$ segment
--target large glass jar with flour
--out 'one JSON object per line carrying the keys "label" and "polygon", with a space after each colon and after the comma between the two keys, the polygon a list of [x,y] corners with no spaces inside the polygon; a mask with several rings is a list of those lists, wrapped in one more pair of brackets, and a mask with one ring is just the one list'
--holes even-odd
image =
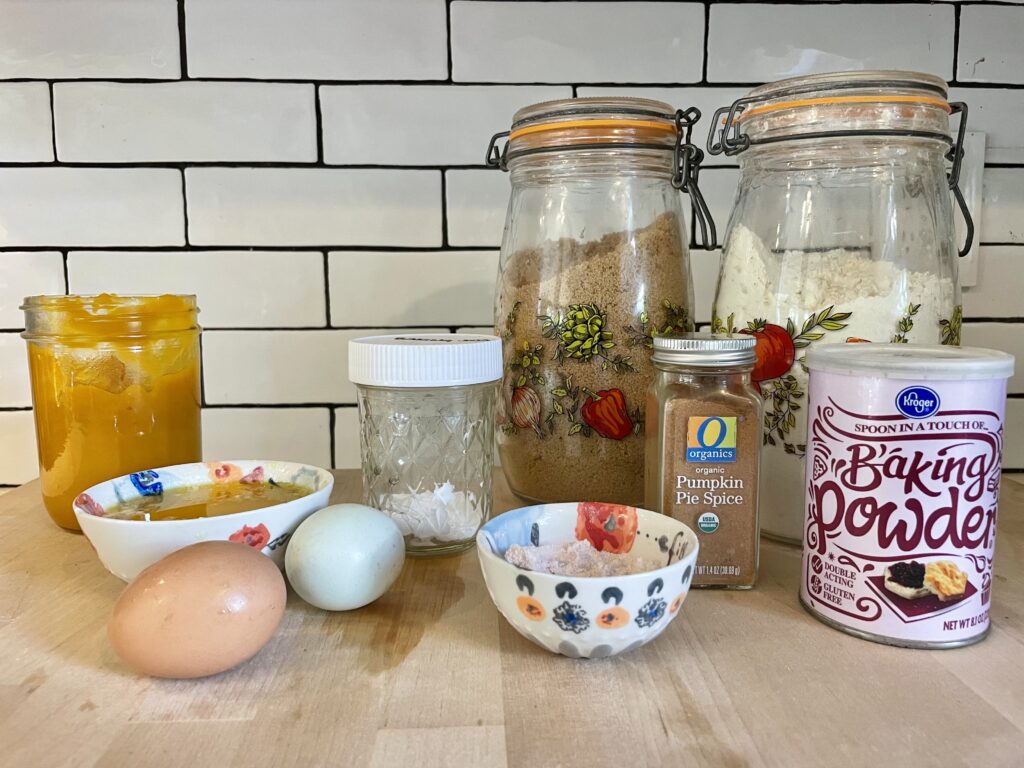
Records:
{"label": "large glass jar with flour", "polygon": [[[653,377],[650,355],[655,335],[691,330],[693,297],[680,188],[699,201],[695,180],[703,152],[689,141],[691,127],[699,117],[698,110],[677,111],[662,102],[624,98],[567,99],[534,105],[517,111],[510,132],[495,135],[488,152],[488,164],[510,170],[512,189],[501,253],[496,303],[496,333],[503,338],[504,372],[498,407],[498,443],[502,466],[513,492],[526,499],[540,502],[588,500],[641,505],[643,500],[645,392]],[[701,202],[695,219],[706,242],[714,238],[706,208]],[[503,149],[496,142],[507,135]]]}
{"label": "large glass jar with flour", "polygon": [[726,233],[713,314],[714,331],[750,334],[756,338],[758,362],[752,375],[765,401],[761,517],[763,533],[794,542],[802,538],[803,460],[806,442],[807,374],[803,359],[809,346],[820,344],[876,342],[959,345],[961,317],[952,198],[961,203],[970,240],[973,228],[956,184],[962,145],[950,135],[950,116],[959,112],[960,138],[965,127],[966,106],[948,101],[946,83],[934,76],[905,72],[853,72],[795,78],[762,86],[717,113],[707,148],[714,154],[738,155],[741,173],[735,206]]}

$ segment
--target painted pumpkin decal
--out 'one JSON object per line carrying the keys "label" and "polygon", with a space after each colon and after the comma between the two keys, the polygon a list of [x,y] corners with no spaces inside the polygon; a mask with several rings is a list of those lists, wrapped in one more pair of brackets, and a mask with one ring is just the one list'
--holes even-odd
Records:
{"label": "painted pumpkin decal", "polygon": [[545,611],[540,602],[531,596],[525,595],[521,595],[516,600],[517,606],[522,614],[532,621],[541,621],[545,616]]}
{"label": "painted pumpkin decal", "polygon": [[581,417],[584,423],[590,427],[601,436],[609,439],[622,440],[631,435],[634,427],[633,423],[628,413],[624,393],[619,389],[599,390],[596,394],[587,397],[581,409]]}
{"label": "painted pumpkin decal", "polygon": [[588,540],[595,549],[620,554],[630,552],[635,539],[638,525],[637,513],[635,508],[622,505],[596,502],[580,502],[577,509],[577,520],[575,532],[577,540]]}
{"label": "painted pumpkin decal", "polygon": [[669,611],[673,614],[677,612],[684,600],[688,592],[684,591],[677,596],[673,601],[670,606]]}
{"label": "painted pumpkin decal", "polygon": [[743,334],[755,336],[757,362],[751,374],[752,381],[760,382],[778,378],[787,373],[795,362],[796,352],[794,341],[787,329],[781,326],[768,323],[764,320],[755,320],[749,327],[738,331]]}
{"label": "painted pumpkin decal", "polygon": [[242,477],[239,482],[245,484],[261,484],[266,482],[265,471],[262,466],[258,466],[249,473]]}
{"label": "painted pumpkin decal", "polygon": [[228,463],[217,463],[215,462],[206,464],[211,480],[218,483],[240,480],[243,474],[240,468],[236,465]]}
{"label": "painted pumpkin decal", "polygon": [[97,502],[88,494],[83,492],[78,495],[73,504],[79,507],[88,514],[94,516],[101,517],[105,515],[105,511],[102,505]]}
{"label": "painted pumpkin decal", "polygon": [[628,613],[623,607],[615,606],[603,610],[598,614],[596,623],[599,628],[604,629],[614,629],[622,627],[628,624],[630,618]]}

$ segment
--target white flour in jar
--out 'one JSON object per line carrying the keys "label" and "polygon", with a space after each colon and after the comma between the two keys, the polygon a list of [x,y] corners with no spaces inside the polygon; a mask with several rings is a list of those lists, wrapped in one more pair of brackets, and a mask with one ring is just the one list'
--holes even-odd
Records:
{"label": "white flour in jar", "polygon": [[[774,445],[764,445],[762,476],[768,478],[760,492],[760,515],[762,532],[796,542],[801,536],[803,516],[803,455],[806,438],[807,373],[802,363],[804,350],[810,343],[820,344],[862,341],[879,342],[904,341],[920,344],[938,344],[941,340],[941,321],[948,319],[957,299],[955,281],[933,273],[905,270],[890,261],[871,258],[862,251],[841,248],[824,251],[786,251],[775,254],[748,228],[740,224],[733,229],[727,247],[727,274],[720,280],[715,305],[716,327],[742,331],[756,319],[785,328],[792,321],[790,336],[796,337],[795,362],[783,378],[792,377],[782,390],[777,379],[760,383],[766,402],[766,418],[784,419],[784,440],[773,430]],[[816,322],[830,308],[829,316],[850,313],[841,320]],[[805,324],[814,324],[803,333]]]}

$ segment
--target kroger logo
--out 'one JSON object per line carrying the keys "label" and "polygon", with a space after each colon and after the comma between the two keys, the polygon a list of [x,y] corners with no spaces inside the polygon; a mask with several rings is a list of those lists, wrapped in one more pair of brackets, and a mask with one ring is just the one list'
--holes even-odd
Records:
{"label": "kroger logo", "polygon": [[927,418],[938,412],[940,405],[940,398],[934,390],[923,386],[912,386],[904,389],[897,394],[895,403],[898,411],[907,417],[917,419]]}

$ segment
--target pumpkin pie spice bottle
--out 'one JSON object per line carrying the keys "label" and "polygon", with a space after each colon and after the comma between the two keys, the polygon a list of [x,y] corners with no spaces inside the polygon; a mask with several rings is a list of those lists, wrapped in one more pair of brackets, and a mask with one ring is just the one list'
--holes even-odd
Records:
{"label": "pumpkin pie spice bottle", "polygon": [[646,507],[674,517],[692,528],[701,542],[693,586],[753,588],[757,576],[759,552],[758,496],[761,439],[762,399],[751,383],[751,372],[756,362],[755,339],[707,334],[655,337],[652,359],[656,374],[647,399],[645,482]]}

